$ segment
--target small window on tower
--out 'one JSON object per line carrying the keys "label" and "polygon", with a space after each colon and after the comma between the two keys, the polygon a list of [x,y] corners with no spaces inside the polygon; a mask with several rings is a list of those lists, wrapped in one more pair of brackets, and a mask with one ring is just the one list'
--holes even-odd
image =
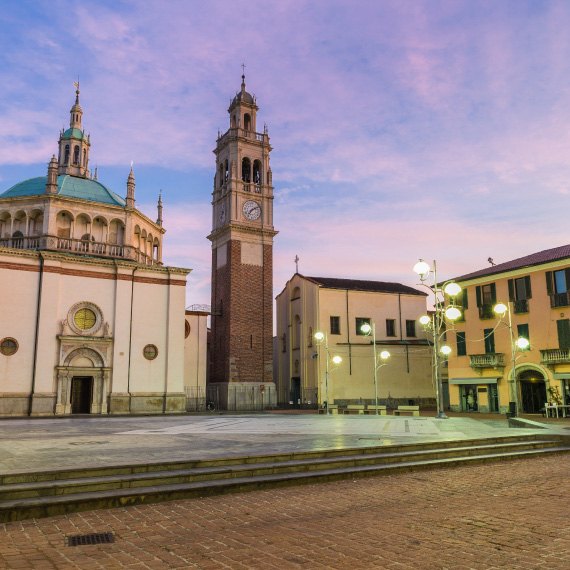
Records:
{"label": "small window on tower", "polygon": [[74,147],[73,164],[75,165],[79,165],[79,158],[80,150],[78,145],[75,145]]}
{"label": "small window on tower", "polygon": [[68,143],[66,146],[65,144],[64,163],[66,165],[70,164],[69,163],[70,153],[70,147]]}

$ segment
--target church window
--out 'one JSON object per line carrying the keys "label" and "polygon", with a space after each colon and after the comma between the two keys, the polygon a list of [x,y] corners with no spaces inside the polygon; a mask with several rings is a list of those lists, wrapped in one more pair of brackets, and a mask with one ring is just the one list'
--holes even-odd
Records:
{"label": "church window", "polygon": [[148,344],[144,347],[143,352],[143,356],[148,360],[155,360],[158,355],[158,349],[155,345],[151,344]]}
{"label": "church window", "polygon": [[242,181],[249,183],[251,180],[251,163],[249,158],[245,157],[242,161]]}
{"label": "church window", "polygon": [[301,321],[299,315],[295,315],[294,319],[293,340],[292,338],[293,345],[292,349],[297,349],[300,347],[301,333]]}
{"label": "church window", "polygon": [[220,165],[219,182],[219,187],[222,187],[224,182],[224,169],[223,165],[224,164]]}
{"label": "church window", "polygon": [[250,115],[246,113],[244,116],[244,130],[249,131],[251,130],[251,119]]}
{"label": "church window", "polygon": [[21,231],[17,231],[12,234],[12,245],[10,245],[14,248],[23,248],[24,244],[24,236],[22,232]]}
{"label": "church window", "polygon": [[83,149],[83,167],[86,167],[86,149]]}
{"label": "church window", "polygon": [[227,182],[229,177],[229,164],[227,159],[225,162],[225,169],[224,178],[225,182]]}
{"label": "church window", "polygon": [[74,148],[73,164],[75,165],[79,165],[79,156],[80,150],[78,145],[75,145]]}
{"label": "church window", "polygon": [[96,315],[94,311],[88,308],[84,307],[75,312],[73,317],[73,321],[77,328],[83,331],[91,329],[95,326],[97,320]]}
{"label": "church window", "polygon": [[70,146],[68,143],[66,146],[65,144],[64,159],[64,165],[68,165],[69,164],[70,152]]}
{"label": "church window", "polygon": [[19,347],[18,343],[15,339],[10,337],[6,337],[0,341],[0,353],[5,356],[10,356],[16,353]]}

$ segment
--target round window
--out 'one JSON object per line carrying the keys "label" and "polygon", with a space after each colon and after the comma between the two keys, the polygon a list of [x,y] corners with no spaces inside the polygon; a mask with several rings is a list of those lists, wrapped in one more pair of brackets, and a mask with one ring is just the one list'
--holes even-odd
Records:
{"label": "round window", "polygon": [[144,357],[149,360],[153,360],[157,357],[158,353],[158,349],[155,345],[151,344],[149,344],[144,347],[143,352]]}
{"label": "round window", "polygon": [[16,353],[19,347],[17,341],[13,338],[8,337],[0,340],[0,353],[6,356],[10,356]]}
{"label": "round window", "polygon": [[186,320],[185,323],[185,338],[188,338],[189,334],[190,336],[191,328],[190,323]]}
{"label": "round window", "polygon": [[73,319],[74,323],[79,329],[84,330],[88,330],[94,327],[97,320],[96,315],[92,309],[86,308],[81,308],[74,314]]}

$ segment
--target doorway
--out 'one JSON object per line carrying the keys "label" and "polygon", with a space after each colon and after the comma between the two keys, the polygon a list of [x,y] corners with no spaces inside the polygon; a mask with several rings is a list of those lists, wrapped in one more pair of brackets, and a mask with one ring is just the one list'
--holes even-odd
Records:
{"label": "doorway", "polygon": [[297,408],[301,408],[301,383],[300,385],[301,379],[298,377],[292,377],[291,380],[291,401],[293,402],[293,406]]}
{"label": "doorway", "polygon": [[521,373],[519,376],[521,395],[522,411],[528,413],[539,413],[544,406],[547,400],[546,393],[546,385],[543,376],[539,373],[533,370],[528,370]]}
{"label": "doorway", "polygon": [[71,384],[71,414],[89,414],[91,411],[91,407],[93,387],[93,377],[73,377]]}

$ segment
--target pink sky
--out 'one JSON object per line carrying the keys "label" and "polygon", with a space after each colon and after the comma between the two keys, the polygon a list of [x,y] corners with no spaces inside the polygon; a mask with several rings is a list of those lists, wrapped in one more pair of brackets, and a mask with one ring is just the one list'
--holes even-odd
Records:
{"label": "pink sky", "polygon": [[228,127],[227,106],[240,83],[241,63],[246,62],[247,89],[256,94],[260,108],[257,124],[267,123],[271,139],[276,225],[274,286],[276,295],[294,271],[297,253],[303,274],[397,281],[413,286],[417,281],[411,269],[417,258],[437,259],[442,278],[485,268],[488,256],[499,262],[570,242],[566,223],[570,186],[570,3],[549,1],[382,2],[318,0],[252,1],[238,7],[231,1],[168,1],[109,1],[70,3],[57,0],[24,3],[8,0],[0,14],[0,83],[0,187],[3,191],[21,179],[43,174],[73,100],[73,81],[80,77],[84,124],[92,138],[92,166],[98,165],[99,179],[123,196],[131,159],[136,166],[138,207],[152,216],[159,188],[164,190],[167,263],[194,268],[188,287],[188,303],[209,303],[210,257],[210,206],[216,135]]}

